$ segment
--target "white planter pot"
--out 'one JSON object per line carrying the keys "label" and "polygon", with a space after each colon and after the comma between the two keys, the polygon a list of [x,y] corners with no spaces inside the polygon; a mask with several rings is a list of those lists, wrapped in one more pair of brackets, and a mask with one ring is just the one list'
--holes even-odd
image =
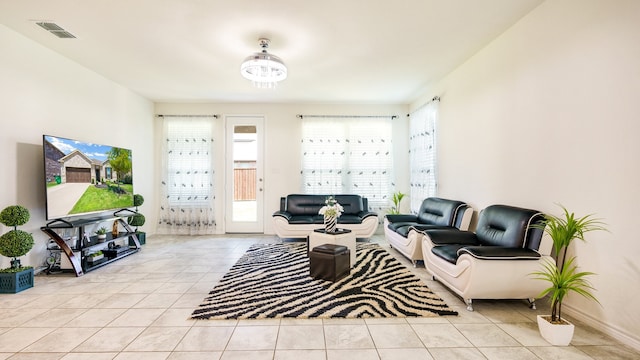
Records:
{"label": "white planter pot", "polygon": [[104,258],[104,255],[103,254],[99,255],[90,257],[87,257],[87,262],[93,263],[98,261]]}
{"label": "white planter pot", "polygon": [[549,315],[537,315],[537,321],[540,333],[543,338],[551,344],[555,346],[568,346],[572,339],[574,331],[574,325],[563,319],[567,324],[553,324],[546,320],[545,317],[549,318]]}

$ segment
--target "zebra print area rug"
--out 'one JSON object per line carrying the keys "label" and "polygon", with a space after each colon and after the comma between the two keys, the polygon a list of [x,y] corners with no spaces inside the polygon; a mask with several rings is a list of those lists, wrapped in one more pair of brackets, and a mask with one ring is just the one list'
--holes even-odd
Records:
{"label": "zebra print area rug", "polygon": [[278,244],[255,244],[247,251],[214,288],[191,317],[195,319],[255,319],[278,318],[353,318],[376,317],[427,317],[441,315],[458,315],[445,302],[436,295],[415,275],[385,250],[376,244],[358,243],[356,264],[349,275],[335,283],[311,278],[309,274],[309,262],[305,243],[282,243]]}

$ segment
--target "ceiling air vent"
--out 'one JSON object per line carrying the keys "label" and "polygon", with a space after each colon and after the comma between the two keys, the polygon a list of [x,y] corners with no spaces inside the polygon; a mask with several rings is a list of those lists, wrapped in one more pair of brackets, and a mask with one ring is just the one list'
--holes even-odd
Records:
{"label": "ceiling air vent", "polygon": [[76,38],[76,36],[75,36],[58,25],[52,22],[36,22],[37,25],[48,31],[59,38]]}

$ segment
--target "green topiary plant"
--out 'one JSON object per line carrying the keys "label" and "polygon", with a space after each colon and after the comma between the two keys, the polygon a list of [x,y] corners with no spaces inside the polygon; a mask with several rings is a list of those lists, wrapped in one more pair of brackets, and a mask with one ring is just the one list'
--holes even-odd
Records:
{"label": "green topiary plant", "polygon": [[134,204],[135,208],[136,206],[136,211],[138,211],[138,206],[141,206],[144,202],[144,198],[142,195],[138,194],[134,194],[133,198]]}
{"label": "green topiary plant", "polygon": [[128,217],[127,221],[129,225],[134,226],[136,227],[135,232],[138,232],[138,227],[143,226],[146,220],[144,215],[138,212],[138,207],[142,205],[144,202],[144,198],[142,195],[138,194],[134,194],[133,198],[134,204],[136,208],[136,214],[132,215],[133,216]]}
{"label": "green topiary plant", "polygon": [[11,263],[11,268],[15,273],[24,269],[21,265],[18,257],[23,256],[31,250],[34,244],[34,240],[32,234],[26,232],[21,230],[17,230],[17,226],[26,224],[30,217],[29,211],[24,207],[17,205],[4,208],[0,214],[0,223],[8,226],[12,226],[14,229],[0,236],[0,255],[6,256],[12,258]]}
{"label": "green topiary plant", "polygon": [[136,214],[131,216],[127,219],[128,224],[136,227],[135,231],[138,232],[138,227],[144,225],[145,221],[146,221],[145,216],[139,213]]}

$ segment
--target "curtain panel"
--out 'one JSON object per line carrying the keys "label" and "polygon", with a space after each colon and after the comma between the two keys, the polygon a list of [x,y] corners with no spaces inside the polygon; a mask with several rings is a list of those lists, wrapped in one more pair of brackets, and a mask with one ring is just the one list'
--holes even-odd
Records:
{"label": "curtain panel", "polygon": [[368,198],[370,210],[378,212],[388,209],[394,188],[392,158],[392,130],[391,117],[349,117],[345,116],[335,117],[302,117],[302,153],[301,176],[303,193],[314,194],[357,194]]}
{"label": "curtain panel", "polygon": [[410,208],[412,213],[416,214],[425,198],[435,196],[437,192],[436,159],[436,126],[438,118],[439,101],[434,100],[421,107],[410,115],[409,130],[410,128],[409,141],[410,195]]}
{"label": "curtain panel", "polygon": [[185,117],[173,116],[163,118],[162,159],[161,197],[157,233],[164,234],[196,235],[205,234],[214,234],[216,229],[214,205],[213,127],[214,117]]}

